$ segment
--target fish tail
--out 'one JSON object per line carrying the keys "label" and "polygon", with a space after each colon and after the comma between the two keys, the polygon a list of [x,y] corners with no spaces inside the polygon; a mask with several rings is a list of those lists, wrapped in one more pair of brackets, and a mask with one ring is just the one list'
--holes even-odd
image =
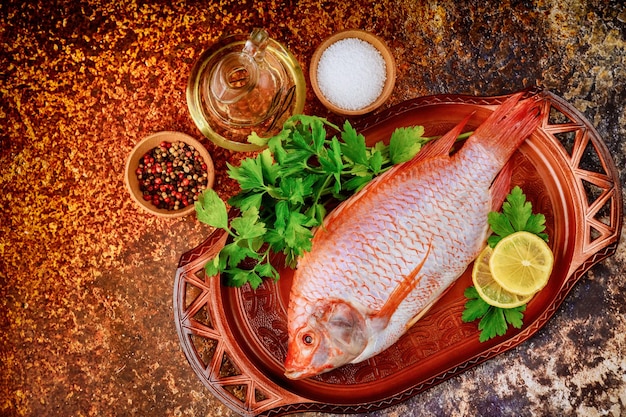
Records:
{"label": "fish tail", "polygon": [[544,110],[538,96],[534,96],[524,100],[520,100],[524,92],[512,96],[502,103],[475,131],[470,140],[478,143],[486,148],[503,166],[513,153],[540,124]]}

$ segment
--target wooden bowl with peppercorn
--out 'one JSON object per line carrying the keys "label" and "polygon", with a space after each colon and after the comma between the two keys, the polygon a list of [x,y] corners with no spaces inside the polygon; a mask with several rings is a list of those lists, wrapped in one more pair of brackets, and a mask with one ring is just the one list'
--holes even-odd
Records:
{"label": "wooden bowl with peppercorn", "polygon": [[163,131],[149,136],[141,140],[133,149],[127,159],[125,170],[125,182],[132,198],[141,208],[154,215],[171,218],[184,216],[194,212],[194,203],[201,192],[208,188],[212,188],[214,180],[214,165],[209,153],[199,141],[185,134],[179,132]]}

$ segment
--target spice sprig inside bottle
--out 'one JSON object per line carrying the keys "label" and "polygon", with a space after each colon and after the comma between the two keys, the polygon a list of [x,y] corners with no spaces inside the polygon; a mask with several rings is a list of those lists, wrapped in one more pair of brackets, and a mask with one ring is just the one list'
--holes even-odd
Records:
{"label": "spice sprig inside bottle", "polygon": [[192,146],[181,141],[175,142],[164,141],[143,155],[135,172],[145,201],[149,201],[159,209],[177,210],[188,206],[198,199],[198,195],[207,188],[208,179],[207,166],[199,151]]}

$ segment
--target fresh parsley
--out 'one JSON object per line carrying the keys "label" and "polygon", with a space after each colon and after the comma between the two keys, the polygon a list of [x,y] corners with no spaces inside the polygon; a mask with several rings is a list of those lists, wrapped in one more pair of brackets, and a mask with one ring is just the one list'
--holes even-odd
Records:
{"label": "fresh parsley", "polygon": [[[493,233],[486,242],[493,248],[502,238],[519,231],[525,231],[533,233],[548,241],[548,236],[545,232],[545,215],[532,213],[532,203],[526,200],[526,196],[519,186],[515,186],[507,196],[502,208],[502,212],[489,212],[488,221]],[[526,309],[526,305],[508,309],[492,306],[484,301],[472,285],[465,290],[464,294],[467,300],[462,316],[462,322],[470,322],[480,319],[478,327],[481,332],[478,341],[483,342],[495,337],[504,335],[510,325],[517,329],[521,328],[523,321],[523,313]]]}
{"label": "fresh parsley", "polygon": [[479,319],[478,329],[482,331],[479,336],[480,343],[486,341],[494,337],[504,335],[506,332],[509,324],[518,329],[522,327],[523,314],[527,305],[506,309],[492,306],[485,302],[479,295],[474,286],[470,286],[465,290],[464,295],[468,300],[465,305],[465,308],[462,314],[462,322],[470,322]]}
{"label": "fresh parsley", "polygon": [[510,192],[502,206],[502,212],[493,212],[489,213],[488,218],[489,224],[494,234],[488,238],[488,243],[492,248],[503,238],[517,231],[525,231],[536,234],[547,242],[549,237],[545,232],[545,216],[542,214],[532,214],[532,202],[526,201],[526,197],[522,190],[519,186],[515,186]]}
{"label": "fresh parsley", "polygon": [[[230,240],[217,257],[206,264],[205,269],[208,275],[223,274],[228,285],[240,286],[248,282],[255,290],[264,278],[279,279],[279,273],[269,261],[270,253],[284,253],[286,266],[295,266],[297,258],[311,249],[312,229],[321,224],[327,212],[338,202],[344,200],[362,188],[370,181],[396,164],[410,160],[432,138],[424,137],[424,129],[420,126],[398,128],[393,132],[388,146],[381,142],[367,147],[364,136],[356,131],[347,120],[341,128],[320,117],[303,115],[296,115],[287,120],[278,134],[270,138],[262,138],[253,133],[247,140],[267,148],[253,157],[244,159],[239,167],[228,165],[228,175],[239,183],[240,191],[227,202],[241,213],[229,221],[226,205],[212,189],[206,190],[195,204],[198,220],[214,227],[227,230]],[[250,269],[242,267],[242,260],[246,264],[254,264]],[[460,135],[459,139],[467,137],[468,133]]]}

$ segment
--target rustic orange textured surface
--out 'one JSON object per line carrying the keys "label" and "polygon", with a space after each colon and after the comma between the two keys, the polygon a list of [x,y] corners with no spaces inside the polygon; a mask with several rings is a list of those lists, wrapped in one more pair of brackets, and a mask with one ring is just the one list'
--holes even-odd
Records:
{"label": "rustic orange textured surface", "polygon": [[[177,130],[202,139],[188,113],[185,92],[189,71],[200,54],[222,35],[262,27],[291,50],[307,75],[309,58],[323,38],[341,29],[358,28],[374,32],[388,43],[398,65],[396,87],[386,107],[421,95],[448,93],[498,95],[533,86],[545,87],[568,100],[594,124],[612,152],[624,183],[626,160],[626,41],[626,10],[620,1],[571,2],[558,0],[514,1],[486,7],[483,2],[428,1],[259,1],[171,2],[155,1],[11,1],[0,3],[0,415],[5,416],[228,416],[235,415],[202,387],[180,350],[172,315],[172,281],[180,255],[200,243],[210,230],[191,217],[173,220],[151,217],[135,206],[123,185],[123,168],[128,153],[141,138],[160,130]],[[593,268],[574,289],[552,321],[530,341],[517,348],[405,402],[372,415],[624,415],[626,411],[626,274],[626,253],[622,242],[614,256]],[[235,191],[235,184],[226,176],[226,162],[237,164],[244,155],[220,149],[203,139],[216,164],[215,190],[225,199]],[[343,120],[325,110],[308,89],[305,112]]]}

